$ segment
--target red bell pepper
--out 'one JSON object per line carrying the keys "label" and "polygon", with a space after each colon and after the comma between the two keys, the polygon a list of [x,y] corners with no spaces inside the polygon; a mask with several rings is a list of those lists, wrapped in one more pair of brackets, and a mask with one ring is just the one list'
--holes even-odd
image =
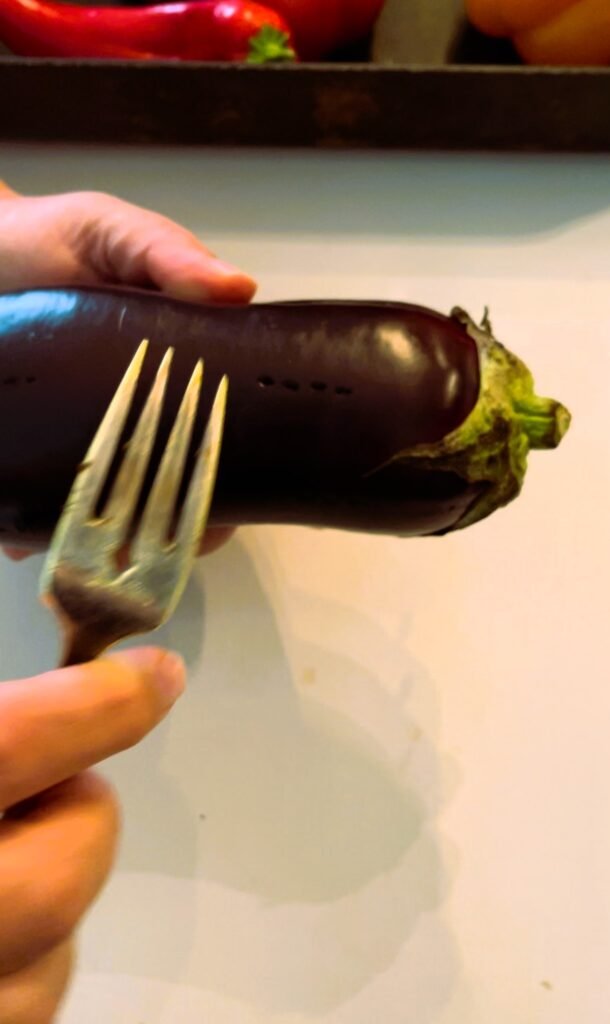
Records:
{"label": "red bell pepper", "polygon": [[316,60],[334,50],[365,38],[371,31],[386,0],[265,0],[266,4],[285,18],[293,29],[297,49],[301,58],[307,60]]}
{"label": "red bell pepper", "polygon": [[0,0],[0,38],[15,54],[28,56],[137,59],[162,59],[263,62],[294,59],[290,29],[283,17],[269,8],[247,0],[186,0],[134,8],[82,6],[50,0]]}

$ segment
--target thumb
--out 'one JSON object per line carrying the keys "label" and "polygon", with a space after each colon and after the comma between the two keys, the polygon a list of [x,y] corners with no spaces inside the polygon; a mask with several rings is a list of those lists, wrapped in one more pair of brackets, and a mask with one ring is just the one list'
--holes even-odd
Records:
{"label": "thumb", "polygon": [[58,669],[33,678],[4,682],[0,686],[0,758],[8,770],[0,771],[0,812],[140,742],[167,714],[186,686],[184,665],[180,656],[159,648],[149,647],[121,651],[87,664]]}
{"label": "thumb", "polygon": [[216,258],[193,233],[165,216],[110,196],[98,195],[92,197],[85,193],[70,197],[77,214],[87,219],[89,230],[77,232],[75,236],[82,262],[86,262],[106,280],[110,279],[128,284],[153,286],[174,297],[197,302],[206,301],[229,303],[249,302],[256,289],[256,283],[248,274]]}
{"label": "thumb", "polygon": [[196,302],[207,301],[236,304],[250,302],[256,290],[256,284],[251,277],[234,266],[219,259],[211,253],[196,239],[180,232],[178,237],[172,237],[168,230],[168,238],[162,245],[149,250],[147,257],[147,267],[150,278],[161,291],[177,299]]}

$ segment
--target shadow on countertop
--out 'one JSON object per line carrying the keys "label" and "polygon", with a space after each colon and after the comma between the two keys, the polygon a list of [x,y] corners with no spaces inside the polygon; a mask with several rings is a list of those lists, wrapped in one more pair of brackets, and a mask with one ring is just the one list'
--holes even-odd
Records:
{"label": "shadow on countertop", "polygon": [[[186,694],[165,725],[136,750],[116,758],[110,765],[112,778],[125,800],[125,835],[114,893],[95,911],[95,944],[84,963],[89,970],[151,976],[223,993],[266,1015],[301,1013],[314,1018],[350,1000],[413,945],[412,974],[406,965],[405,992],[422,1011],[417,1024],[431,1024],[452,990],[459,957],[453,938],[437,914],[419,938],[419,923],[444,903],[456,867],[433,822],[455,783],[455,768],[445,762],[408,713],[408,691],[420,669],[415,663],[402,666],[403,686],[390,696],[371,672],[345,655],[312,647],[307,653],[308,666],[296,679],[284,646],[283,629],[250,556],[238,539],[227,548],[207,560],[201,572],[206,584],[206,633],[203,653]],[[160,639],[173,647],[189,632],[201,640],[202,600],[192,593]],[[393,642],[374,623],[329,603],[328,614],[352,615],[351,625],[374,651]],[[327,707],[316,695],[327,681],[344,692],[344,709]],[[349,712],[370,702],[375,707],[375,729],[364,731]],[[434,944],[435,978],[418,969],[419,944]],[[150,922],[150,943],[134,942],[132,936],[143,932],[143,920]],[[153,935],[160,927],[172,936],[170,949]],[[150,875],[164,878],[158,900]],[[385,1024],[402,1024],[405,1015],[398,1010]],[[385,750],[386,732],[393,752]]]}

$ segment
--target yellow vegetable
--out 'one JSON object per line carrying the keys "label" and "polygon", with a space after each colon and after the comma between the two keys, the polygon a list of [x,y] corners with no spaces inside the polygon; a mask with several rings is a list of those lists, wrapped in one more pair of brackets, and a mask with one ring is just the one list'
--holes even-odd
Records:
{"label": "yellow vegetable", "polygon": [[466,0],[466,7],[470,19],[477,28],[490,35],[511,38],[524,60],[530,64],[576,66],[610,66],[610,0]]}

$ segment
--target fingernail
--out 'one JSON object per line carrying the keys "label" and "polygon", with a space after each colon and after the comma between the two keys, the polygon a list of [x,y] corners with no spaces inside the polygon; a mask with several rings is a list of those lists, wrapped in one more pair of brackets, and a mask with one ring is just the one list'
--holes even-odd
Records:
{"label": "fingernail", "polygon": [[231,278],[247,278],[248,274],[238,268],[231,263],[227,263],[222,259],[214,258],[212,265],[219,273],[231,275]]}
{"label": "fingernail", "polygon": [[247,276],[236,270],[217,270],[214,263],[214,270],[206,274],[205,278],[185,278],[165,285],[165,292],[173,297],[184,301],[213,303],[218,302],[248,302],[254,295],[257,288],[256,282]]}
{"label": "fingernail", "polygon": [[186,684],[186,670],[184,661],[180,655],[174,652],[164,652],[154,671],[155,684],[170,707],[184,692]]}
{"label": "fingernail", "polygon": [[234,277],[255,284],[254,279],[246,272],[234,265],[216,258],[213,261],[214,270],[223,276]]}
{"label": "fingernail", "polygon": [[34,552],[8,546],[3,546],[2,549],[3,554],[12,561],[19,562],[31,556]]}
{"label": "fingernail", "polygon": [[180,655],[176,653],[157,648],[136,648],[131,650],[123,651],[113,657],[126,662],[133,668],[146,673],[152,683],[157,689],[165,706],[170,707],[180,696],[184,692],[186,683],[186,671],[184,661]]}

